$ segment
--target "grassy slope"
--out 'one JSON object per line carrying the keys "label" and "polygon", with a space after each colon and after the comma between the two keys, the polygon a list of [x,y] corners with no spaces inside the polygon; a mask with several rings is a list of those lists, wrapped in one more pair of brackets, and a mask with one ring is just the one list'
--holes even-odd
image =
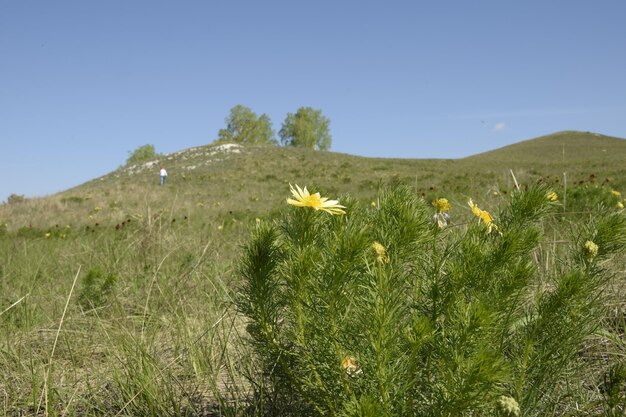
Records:
{"label": "grassy slope", "polygon": [[[16,204],[0,204],[0,221],[13,233],[22,228],[24,239],[0,239],[0,312],[23,297],[27,297],[0,317],[0,373],[6,376],[0,383],[0,411],[51,409],[53,400],[81,415],[81,409],[117,410],[141,394],[142,404],[150,405],[170,395],[172,399],[211,396],[211,390],[220,389],[228,363],[221,352],[236,348],[236,318],[229,322],[223,315],[231,303],[239,251],[257,217],[263,221],[288,208],[289,183],[308,186],[334,198],[346,194],[368,201],[375,199],[379,183],[405,183],[426,197],[447,196],[453,204],[453,217],[469,212],[464,199],[470,195],[483,207],[498,203],[493,191],[505,192],[513,188],[511,168],[522,185],[550,175],[549,181],[567,171],[569,181],[588,181],[591,174],[617,191],[626,191],[623,163],[626,152],[626,140],[578,133],[559,133],[462,160],[379,159],[287,148],[250,146],[224,149],[212,144],[167,155],[149,167],[125,167],[65,192]],[[86,273],[99,269],[118,278],[113,294],[99,302],[99,287],[87,287]],[[165,188],[158,185],[158,163],[163,162],[170,175]],[[66,317],[63,310],[79,265],[81,269]],[[198,393],[167,392],[172,386],[187,390],[198,389]],[[82,301],[91,297],[100,303],[92,310]],[[139,408],[125,410],[132,416],[146,413]],[[57,345],[53,344],[60,324],[64,325]],[[564,142],[566,159],[561,158]]]}
{"label": "grassy slope", "polygon": [[[416,191],[428,198],[444,196],[461,201],[471,194],[475,197],[495,191],[509,191],[515,186],[509,171],[513,170],[519,183],[535,181],[543,177],[557,178],[566,173],[569,185],[593,178],[618,190],[626,188],[623,162],[626,158],[626,140],[582,132],[560,132],[463,159],[453,160],[383,159],[291,148],[249,146],[224,149],[211,144],[167,155],[147,166],[123,167],[107,175],[53,196],[31,200],[16,207],[0,204],[0,220],[12,230],[29,225],[43,229],[58,224],[88,225],[97,222],[114,226],[129,216],[137,215],[147,211],[174,210],[173,217],[198,217],[223,220],[260,217],[282,205],[289,192],[289,183],[309,186],[327,196],[335,197],[346,194],[363,199],[375,199],[378,183],[402,183],[415,187]],[[166,187],[158,187],[158,163],[163,163],[170,173]]]}

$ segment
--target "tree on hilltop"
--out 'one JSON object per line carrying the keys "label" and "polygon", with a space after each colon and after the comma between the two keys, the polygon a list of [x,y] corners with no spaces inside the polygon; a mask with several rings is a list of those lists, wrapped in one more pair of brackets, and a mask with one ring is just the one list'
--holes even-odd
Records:
{"label": "tree on hilltop", "polygon": [[129,156],[126,162],[128,165],[135,164],[158,158],[158,154],[156,153],[155,146],[151,144],[147,144],[137,148],[133,151],[129,151]]}
{"label": "tree on hilltop", "polygon": [[227,126],[226,129],[220,129],[218,136],[218,140],[244,143],[261,144],[276,144],[276,141],[270,118],[265,113],[259,117],[250,109],[242,105],[236,105],[231,110],[229,115],[225,120]]}
{"label": "tree on hilltop", "polygon": [[321,110],[316,110],[310,107],[300,107],[295,114],[288,113],[286,118],[279,133],[283,145],[301,147],[312,149],[325,150],[330,150],[332,138],[329,129],[330,120],[321,113]]}

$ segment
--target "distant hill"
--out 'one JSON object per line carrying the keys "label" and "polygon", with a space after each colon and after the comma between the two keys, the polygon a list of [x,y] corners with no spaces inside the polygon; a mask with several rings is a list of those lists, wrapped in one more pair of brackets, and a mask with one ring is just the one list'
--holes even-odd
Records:
{"label": "distant hill", "polygon": [[[48,227],[52,224],[79,223],[115,224],[130,216],[151,213],[166,213],[173,218],[222,219],[254,219],[285,207],[285,201],[289,194],[289,184],[298,184],[333,198],[347,195],[369,202],[375,200],[380,186],[387,184],[405,184],[427,199],[444,196],[464,207],[468,196],[496,195],[495,191],[507,192],[513,189],[512,170],[519,183],[529,183],[548,177],[559,187],[557,179],[567,173],[568,184],[581,184],[592,178],[626,193],[626,140],[586,132],[559,132],[462,159],[402,159],[370,158],[290,147],[260,146],[219,143],[186,149],[139,164],[124,166],[108,174],[52,196],[29,200],[24,205],[0,204],[0,224],[7,223],[13,228],[29,225]],[[163,163],[169,174],[166,186],[159,186],[158,170]]]}
{"label": "distant hill", "polygon": [[589,132],[563,131],[510,145],[502,148],[465,158],[465,161],[511,163],[569,164],[622,163],[626,162],[626,140]]}

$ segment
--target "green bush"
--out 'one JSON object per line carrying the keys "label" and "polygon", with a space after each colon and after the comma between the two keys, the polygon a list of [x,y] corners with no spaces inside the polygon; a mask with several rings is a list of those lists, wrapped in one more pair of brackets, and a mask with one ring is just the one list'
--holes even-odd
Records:
{"label": "green bush", "polygon": [[513,195],[494,218],[478,209],[467,227],[439,228],[433,218],[434,208],[403,187],[383,190],[375,207],[348,201],[345,216],[335,216],[305,207],[290,208],[278,223],[259,226],[247,246],[240,270],[244,280],[238,305],[247,318],[247,328],[259,373],[250,377],[260,409],[272,415],[315,416],[383,416],[557,415],[576,401],[575,393],[588,389],[581,376],[590,368],[579,353],[598,327],[604,309],[599,297],[610,277],[605,260],[626,247],[626,221],[620,213],[600,212],[580,230],[573,227],[570,250],[553,250],[550,256],[561,256],[550,269],[538,262],[548,243],[542,232],[557,205],[548,198],[548,189],[539,185]]}
{"label": "green bush", "polygon": [[139,163],[158,158],[154,145],[150,144],[146,144],[137,148],[133,151],[129,151],[129,156],[126,162],[127,166],[128,165]]}
{"label": "green bush", "polygon": [[26,201],[26,197],[24,195],[12,194],[7,198],[7,204],[18,204],[22,203]]}
{"label": "green bush", "polygon": [[84,310],[90,310],[104,306],[109,301],[110,297],[113,293],[117,280],[117,276],[111,273],[105,274],[99,267],[94,267],[89,270],[82,280],[82,286],[78,298],[78,302]]}

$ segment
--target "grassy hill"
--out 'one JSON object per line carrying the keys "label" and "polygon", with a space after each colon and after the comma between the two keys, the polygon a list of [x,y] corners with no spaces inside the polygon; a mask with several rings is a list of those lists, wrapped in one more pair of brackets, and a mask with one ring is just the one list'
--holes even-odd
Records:
{"label": "grassy hill", "polygon": [[556,164],[563,166],[570,166],[574,164],[582,164],[596,168],[600,164],[608,165],[620,163],[626,156],[626,142],[622,139],[589,132],[563,131],[510,145],[502,148],[465,158],[465,160],[471,161],[528,164],[533,163],[545,165]]}
{"label": "grassy hill", "polygon": [[[560,132],[463,159],[398,159],[368,158],[330,152],[320,152],[295,148],[225,144],[207,145],[184,150],[141,164],[124,167],[74,188],[48,197],[29,200],[14,207],[8,204],[0,205],[0,220],[13,230],[27,226],[45,228],[57,224],[77,223],[86,224],[97,222],[114,225],[142,211],[175,210],[174,217],[233,218],[253,218],[265,215],[283,204],[289,193],[289,183],[308,187],[333,196],[348,194],[362,200],[374,200],[380,184],[406,184],[427,199],[443,196],[463,202],[468,196],[486,195],[495,191],[506,193],[514,188],[511,169],[520,183],[530,183],[546,177],[548,181],[562,181],[564,172],[570,185],[592,181],[607,184],[616,189],[625,189],[626,140],[582,132]],[[158,186],[158,166],[164,164],[170,173],[165,187]]]}
{"label": "grassy hill", "polygon": [[[183,150],[144,163],[121,168],[79,186],[51,196],[0,205],[0,376],[0,415],[176,415],[180,416],[255,415],[248,401],[252,394],[249,376],[259,372],[249,349],[246,320],[233,308],[242,286],[241,264],[251,232],[297,211],[286,203],[290,182],[353,205],[375,217],[383,185],[409,185],[414,204],[424,216],[415,222],[434,243],[424,253],[407,248],[416,270],[433,261],[424,277],[480,277],[487,269],[469,258],[457,264],[457,269],[443,272],[457,256],[475,256],[489,266],[492,252],[512,256],[522,252],[526,259],[503,263],[490,272],[497,278],[534,273],[528,289],[517,302],[531,308],[540,295],[551,295],[567,263],[590,262],[583,257],[560,263],[559,258],[580,249],[596,217],[586,203],[612,202],[601,210],[621,214],[616,207],[617,193],[626,191],[626,140],[576,132],[561,132],[464,159],[450,160],[382,159],[280,147],[214,144]],[[597,271],[606,271],[610,285],[601,299],[608,312],[601,320],[605,333],[587,341],[583,356],[592,368],[579,391],[569,391],[570,379],[562,384],[563,402],[554,401],[560,413],[572,404],[586,404],[599,416],[601,396],[597,383],[607,371],[606,357],[624,358],[626,319],[624,272],[626,261],[622,255],[614,265],[603,262]],[[536,233],[548,239],[531,250],[520,250],[535,238],[527,224],[517,227],[516,233],[528,233],[521,243],[484,234],[473,218],[466,200],[471,196],[480,207],[496,213],[496,220],[516,217],[499,210],[515,187],[512,171],[521,188],[542,181],[562,196],[567,182],[569,200],[554,204],[559,213],[550,216]],[[439,233],[432,223],[432,199],[445,196],[451,203],[452,226]],[[395,222],[393,210],[380,234],[402,237],[405,230]],[[163,163],[169,174],[166,186],[159,186],[158,169]],[[460,301],[457,318],[465,316],[466,301]],[[359,213],[363,231],[373,224]],[[358,252],[349,262],[359,262],[367,258]],[[406,263],[396,265],[397,271],[411,272]],[[318,257],[332,268],[333,256]],[[334,234],[329,234],[324,247],[335,244]],[[442,249],[446,238],[461,239]],[[544,191],[535,200],[547,204]],[[465,287],[448,293],[464,295]],[[302,264],[307,264],[308,254],[302,251]],[[290,230],[297,231],[298,221],[293,221]],[[528,325],[521,319],[511,327]],[[339,217],[336,233],[343,234]],[[619,237],[608,244],[619,247]],[[540,350],[526,346],[529,354]],[[403,214],[416,217],[414,209]],[[354,270],[343,265],[336,270]]]}

